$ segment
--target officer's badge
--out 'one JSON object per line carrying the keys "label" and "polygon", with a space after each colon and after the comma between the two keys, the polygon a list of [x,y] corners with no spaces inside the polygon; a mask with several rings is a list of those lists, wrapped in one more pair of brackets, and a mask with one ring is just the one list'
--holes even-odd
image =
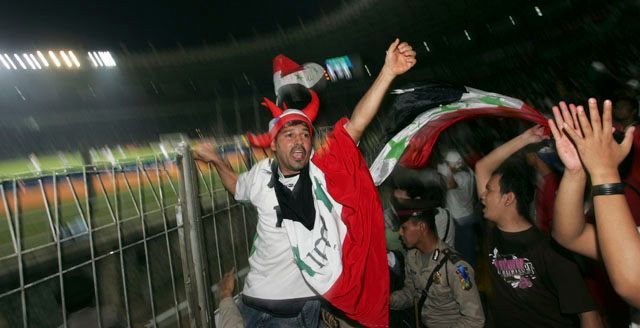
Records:
{"label": "officer's badge", "polygon": [[464,265],[461,264],[456,266],[457,268],[456,273],[458,277],[461,287],[464,290],[470,290],[472,286],[472,282],[467,269]]}
{"label": "officer's badge", "polygon": [[438,271],[439,272],[435,272],[433,278],[433,283],[438,284],[442,283],[441,282],[441,280],[442,276],[440,272]]}

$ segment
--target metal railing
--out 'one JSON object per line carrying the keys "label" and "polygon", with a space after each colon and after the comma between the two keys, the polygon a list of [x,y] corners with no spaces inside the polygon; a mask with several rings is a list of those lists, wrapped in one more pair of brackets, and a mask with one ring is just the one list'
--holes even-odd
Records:
{"label": "metal railing", "polygon": [[[215,283],[233,266],[246,275],[251,239],[255,230],[255,213],[238,205],[223,188],[214,169],[205,164],[194,162],[187,143],[182,143],[173,158],[153,157],[117,165],[101,167],[88,166],[76,171],[62,171],[30,178],[12,178],[0,182],[0,326],[21,327],[64,327],[85,326],[108,327],[212,327],[214,310],[217,306]],[[231,161],[237,171],[247,170],[251,164],[251,150],[237,143],[231,146]]]}

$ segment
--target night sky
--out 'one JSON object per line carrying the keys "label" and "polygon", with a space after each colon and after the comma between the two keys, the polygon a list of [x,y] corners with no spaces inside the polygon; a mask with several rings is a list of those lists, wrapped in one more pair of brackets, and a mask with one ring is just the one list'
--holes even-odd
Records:
{"label": "night sky", "polygon": [[299,24],[298,17],[305,21],[321,16],[321,11],[330,12],[348,1],[332,0],[304,0],[250,1],[245,0],[227,1],[200,1],[196,0],[176,1],[124,0],[102,1],[24,1],[8,0],[2,6],[0,13],[0,49],[4,51],[41,48],[77,47],[90,48],[120,48],[121,43],[132,52],[149,51],[149,42],[159,49],[176,49],[178,42],[185,47],[195,47],[229,41],[232,34],[235,39],[250,38],[278,30],[278,24],[283,28]]}

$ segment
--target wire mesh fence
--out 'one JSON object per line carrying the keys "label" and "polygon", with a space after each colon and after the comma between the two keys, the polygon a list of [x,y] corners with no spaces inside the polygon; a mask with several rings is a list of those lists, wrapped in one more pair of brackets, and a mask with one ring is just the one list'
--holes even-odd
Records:
{"label": "wire mesh fence", "polygon": [[[179,153],[170,158],[148,158],[129,163],[102,167],[88,166],[76,171],[62,171],[40,176],[6,179],[0,182],[0,326],[19,327],[155,327],[214,326],[212,320],[192,322],[195,317],[192,312],[200,304],[189,304],[187,288],[199,273],[184,267],[184,258],[194,254],[185,246],[193,232],[184,230],[200,223],[203,245],[200,271],[207,275],[207,296],[210,301],[205,311],[210,319],[216,306],[215,286],[224,272],[235,266],[239,271],[238,278],[247,271],[250,245],[255,226],[255,214],[237,204],[223,188],[214,169],[205,163],[194,165],[192,158]],[[237,144],[228,147],[228,157],[238,172],[248,169],[247,149]],[[186,192],[195,195],[198,217],[189,217],[184,207]],[[195,184],[185,183],[183,172],[187,160],[194,169]]]}

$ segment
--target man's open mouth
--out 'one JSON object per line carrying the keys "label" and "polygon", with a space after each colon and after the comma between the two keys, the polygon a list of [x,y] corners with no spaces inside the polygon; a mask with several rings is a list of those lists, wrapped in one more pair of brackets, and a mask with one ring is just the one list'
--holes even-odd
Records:
{"label": "man's open mouth", "polygon": [[306,151],[301,147],[297,148],[292,149],[291,154],[292,159],[297,160],[304,160],[306,157]]}

